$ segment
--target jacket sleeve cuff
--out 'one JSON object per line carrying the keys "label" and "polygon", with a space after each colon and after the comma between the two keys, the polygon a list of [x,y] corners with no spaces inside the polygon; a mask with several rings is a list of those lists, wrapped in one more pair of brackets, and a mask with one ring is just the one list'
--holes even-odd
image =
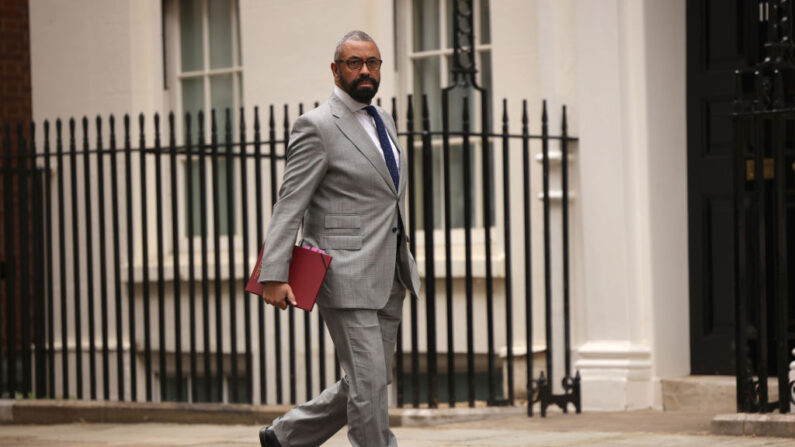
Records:
{"label": "jacket sleeve cuff", "polygon": [[271,263],[269,264],[263,264],[259,275],[258,282],[263,283],[269,281],[287,282],[289,277],[289,263]]}

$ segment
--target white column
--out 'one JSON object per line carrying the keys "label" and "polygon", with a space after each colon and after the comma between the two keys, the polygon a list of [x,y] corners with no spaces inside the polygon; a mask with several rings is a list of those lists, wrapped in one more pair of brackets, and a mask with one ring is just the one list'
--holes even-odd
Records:
{"label": "white column", "polygon": [[651,403],[651,378],[652,372],[648,302],[649,264],[647,256],[649,243],[645,136],[647,129],[645,102],[643,4],[618,0],[594,2],[579,0],[575,7],[578,71],[579,159],[578,168],[581,184],[581,225],[583,233],[583,286],[580,309],[581,337],[575,367],[581,372],[584,409],[618,410],[648,407]]}
{"label": "white column", "polygon": [[653,341],[654,407],[663,408],[659,379],[687,375],[690,371],[689,296],[688,261],[686,97],[686,9],[684,0],[668,2],[646,1],[644,9],[647,60],[646,65],[647,80],[648,156],[648,188],[651,285],[651,314],[653,321]]}
{"label": "white column", "polygon": [[579,345],[575,367],[581,371],[585,409],[618,410],[661,406],[660,379],[689,373],[686,158],[685,85],[685,6],[683,1],[664,2],[619,0],[595,2],[578,0],[575,7],[578,72],[577,77],[580,148],[578,168],[580,178],[583,273],[578,336]]}

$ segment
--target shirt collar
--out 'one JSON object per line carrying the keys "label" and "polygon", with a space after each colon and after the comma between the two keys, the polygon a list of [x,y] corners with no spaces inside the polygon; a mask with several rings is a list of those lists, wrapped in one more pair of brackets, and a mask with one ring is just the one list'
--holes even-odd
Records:
{"label": "shirt collar", "polygon": [[348,93],[343,90],[336,85],[334,87],[334,93],[347,107],[351,112],[356,112],[361,110],[368,106],[369,104],[362,103],[357,101],[351,97]]}

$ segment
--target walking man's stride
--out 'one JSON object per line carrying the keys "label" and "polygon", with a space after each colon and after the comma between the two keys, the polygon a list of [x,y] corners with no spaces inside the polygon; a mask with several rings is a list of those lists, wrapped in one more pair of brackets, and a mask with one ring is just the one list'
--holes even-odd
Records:
{"label": "walking man's stride", "polygon": [[324,250],[334,258],[317,299],[317,305],[336,348],[345,376],[315,398],[292,409],[259,432],[262,445],[288,447],[319,446],[347,424],[349,440],[354,447],[385,447],[398,445],[389,427],[387,386],[392,379],[392,358],[406,290],[419,294],[420,279],[404,233],[407,160],[404,150],[400,147],[394,122],[388,113],[371,103],[380,83],[382,62],[379,49],[371,37],[362,31],[350,31],[337,42],[331,69],[335,85],[329,100],[296,119],[288,144],[283,182],[269,223],[259,279],[264,285],[263,297],[269,304],[284,309],[296,299],[287,283],[291,253],[301,226],[304,243]]}

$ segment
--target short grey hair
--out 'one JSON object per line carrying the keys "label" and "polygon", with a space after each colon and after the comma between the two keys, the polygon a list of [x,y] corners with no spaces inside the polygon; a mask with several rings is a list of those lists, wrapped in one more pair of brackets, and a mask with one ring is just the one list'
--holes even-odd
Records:
{"label": "short grey hair", "polygon": [[344,43],[350,40],[360,41],[375,42],[373,38],[365,32],[360,30],[353,30],[346,33],[337,43],[334,54],[334,61],[340,60],[339,59],[342,47]]}

